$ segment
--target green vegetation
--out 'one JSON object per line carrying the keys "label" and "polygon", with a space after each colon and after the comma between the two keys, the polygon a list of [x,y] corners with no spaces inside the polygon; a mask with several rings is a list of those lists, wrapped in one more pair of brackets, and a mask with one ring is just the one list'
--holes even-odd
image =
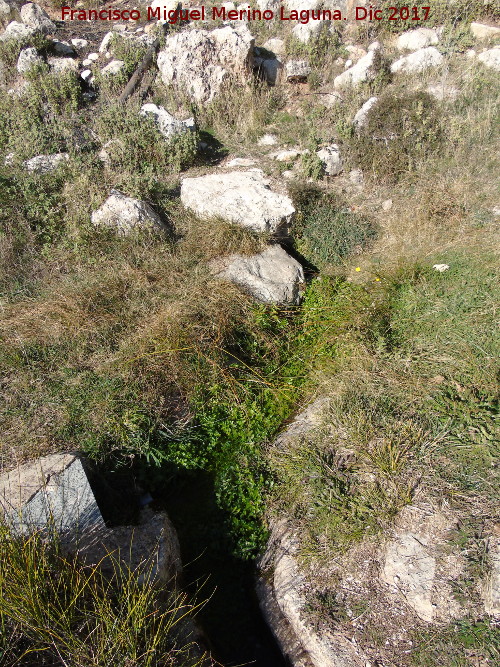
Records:
{"label": "green vegetation", "polygon": [[[182,626],[195,609],[183,595],[168,593],[155,586],[151,563],[133,571],[113,554],[106,555],[98,567],[88,566],[71,556],[65,555],[56,535],[49,539],[38,533],[25,537],[15,535],[2,526],[0,539],[0,665],[38,665],[69,664],[79,667],[130,664],[146,667],[155,665],[194,666],[204,662],[182,635]],[[142,575],[142,585],[137,579]],[[105,568],[110,574],[102,574]]]}

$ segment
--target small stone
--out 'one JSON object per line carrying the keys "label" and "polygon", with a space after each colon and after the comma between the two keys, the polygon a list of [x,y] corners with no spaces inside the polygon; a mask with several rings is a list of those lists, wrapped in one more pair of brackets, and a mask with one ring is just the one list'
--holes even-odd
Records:
{"label": "small stone", "polygon": [[416,51],[432,45],[438,44],[439,40],[438,36],[435,30],[428,28],[419,28],[402,33],[397,40],[397,47],[401,50],[405,50]]}
{"label": "small stone", "polygon": [[78,72],[79,64],[77,60],[72,58],[63,58],[49,57],[47,61],[53,73]]}
{"label": "small stone", "polygon": [[71,38],[71,43],[75,48],[80,49],[86,48],[88,45],[88,41],[84,39],[76,38],[72,39]]}
{"label": "small stone", "polygon": [[85,81],[87,81],[92,75],[92,71],[88,69],[85,69],[87,70],[83,70],[80,74],[80,77]]}
{"label": "small stone", "polygon": [[343,169],[343,163],[338,145],[334,144],[317,151],[316,155],[320,158],[324,166],[326,174],[331,176],[335,176],[341,173]]}
{"label": "small stone", "polygon": [[353,120],[353,124],[358,130],[364,127],[367,123],[370,110],[375,106],[378,101],[378,97],[371,97],[359,110],[356,114]]}
{"label": "small stone", "polygon": [[498,46],[486,51],[485,51],[478,55],[478,60],[483,63],[487,67],[493,69],[500,72],[500,46]]}
{"label": "small stone", "polygon": [[393,205],[393,200],[391,199],[387,199],[389,200],[385,200],[382,204],[382,210],[386,212],[392,209]]}
{"label": "small stone", "polygon": [[225,165],[225,166],[229,168],[236,167],[250,167],[256,165],[255,160],[254,160],[250,158],[235,158],[231,160]]}
{"label": "small stone", "polygon": [[357,169],[350,171],[349,176],[349,178],[350,182],[356,185],[362,185],[364,182],[364,176],[362,170],[358,169]]}
{"label": "small stone", "polygon": [[67,42],[57,40],[53,40],[53,48],[56,54],[62,56],[72,56],[76,55],[73,47]]}
{"label": "small stone", "polygon": [[99,60],[99,54],[97,53],[91,53],[87,55],[87,60],[89,60],[92,62]]}
{"label": "small stone", "polygon": [[435,264],[434,266],[433,264],[433,269],[441,273],[445,272],[446,271],[450,269],[449,265],[445,264]]}
{"label": "small stone", "polygon": [[311,71],[311,69],[307,61],[303,60],[291,60],[286,62],[285,69],[285,75],[288,82],[294,83],[305,82]]}
{"label": "small stone", "polygon": [[263,146],[268,146],[275,145],[279,142],[276,136],[271,134],[265,134],[257,141],[258,145]]}
{"label": "small stone", "polygon": [[103,38],[99,47],[99,53],[103,53],[107,51],[110,43],[113,38],[113,32],[108,32]]}
{"label": "small stone", "polygon": [[286,162],[294,160],[301,154],[301,150],[285,150],[273,153],[268,156],[280,162]]}

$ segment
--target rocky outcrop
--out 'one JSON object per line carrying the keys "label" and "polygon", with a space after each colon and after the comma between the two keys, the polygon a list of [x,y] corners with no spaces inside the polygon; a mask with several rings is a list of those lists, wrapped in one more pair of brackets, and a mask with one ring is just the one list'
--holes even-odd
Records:
{"label": "rocky outcrop", "polygon": [[420,73],[432,67],[438,66],[442,64],[444,59],[441,53],[433,46],[421,49],[409,55],[401,58],[393,63],[391,66],[391,73],[403,73],[405,74]]}
{"label": "rocky outcrop", "polygon": [[439,40],[437,33],[435,30],[423,27],[405,32],[398,37],[397,44],[397,48],[401,50],[417,51],[426,47],[438,44]]}
{"label": "rocky outcrop", "polygon": [[112,190],[110,196],[99,209],[92,213],[91,220],[96,227],[106,227],[114,229],[119,235],[126,235],[134,231],[160,229],[164,229],[165,226],[158,214],[145,202],[129,197],[128,197],[116,190]]}
{"label": "rocky outcrop", "polygon": [[220,278],[224,278],[234,283],[253,296],[258,300],[265,303],[286,304],[299,304],[301,296],[301,289],[305,284],[303,267],[279,245],[274,245],[269,247],[261,253],[252,256],[234,255],[214,262],[212,268]]}
{"label": "rocky outcrop", "polygon": [[295,210],[289,197],[275,192],[270,189],[268,181],[261,170],[255,169],[247,171],[236,171],[183,179],[181,186],[181,200],[184,206],[204,218],[219,217],[230,222],[261,232],[274,232],[291,221]]}
{"label": "rocky outcrop", "polygon": [[492,26],[476,22],[472,22],[470,27],[473,35],[476,39],[481,40],[486,40],[497,37],[500,37],[500,28],[496,26]]}
{"label": "rocky outcrop", "polygon": [[142,105],[140,112],[142,116],[154,117],[160,132],[166,139],[170,139],[175,136],[195,129],[195,121],[192,117],[182,121],[178,120],[173,116],[163,107],[151,103]]}
{"label": "rocky outcrop", "polygon": [[353,120],[353,124],[357,130],[361,129],[367,124],[369,112],[374,107],[377,102],[379,98],[377,97],[372,97],[366,102],[365,102],[355,115]]}
{"label": "rocky outcrop", "polygon": [[0,41],[20,40],[20,41],[29,39],[31,37],[36,33],[35,29],[29,26],[22,23],[15,21],[11,21],[7,26],[5,30],[1,36],[0,34]]}
{"label": "rocky outcrop", "polygon": [[223,84],[233,78],[241,82],[246,80],[253,65],[253,56],[254,40],[245,24],[237,27],[227,26],[210,31],[194,29],[176,33],[168,37],[164,47],[158,55],[158,67],[165,85],[173,85],[185,91],[192,100],[201,103],[210,102],[219,92]]}
{"label": "rocky outcrop", "polygon": [[481,53],[477,56],[478,60],[483,63],[487,67],[493,69],[500,72],[500,45],[491,49],[485,51]]}

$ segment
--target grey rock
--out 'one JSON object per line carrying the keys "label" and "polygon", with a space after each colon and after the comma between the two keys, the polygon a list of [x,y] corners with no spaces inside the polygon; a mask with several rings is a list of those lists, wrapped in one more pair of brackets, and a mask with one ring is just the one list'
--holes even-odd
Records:
{"label": "grey rock", "polygon": [[27,72],[36,66],[43,65],[44,61],[40,54],[38,52],[36,48],[30,47],[21,50],[18,58],[17,65],[17,71],[22,74]]}
{"label": "grey rock", "polygon": [[478,60],[483,63],[487,67],[493,69],[496,71],[500,71],[500,45],[489,50],[484,51],[477,56]]}
{"label": "grey rock", "polygon": [[403,73],[407,74],[416,73],[420,73],[432,67],[438,66],[442,64],[444,59],[440,52],[434,47],[430,46],[416,51],[415,52],[396,61],[391,66],[391,72],[396,73]]}
{"label": "grey rock", "polygon": [[307,78],[311,72],[311,68],[308,62],[304,60],[290,60],[286,62],[285,69],[285,74],[287,82],[303,82],[307,80]]}
{"label": "grey rock", "polygon": [[0,34],[0,41],[19,40],[24,40],[28,39],[34,35],[37,31],[33,28],[20,22],[12,21],[7,26],[5,30],[1,36]]}
{"label": "grey rock", "polygon": [[159,229],[165,226],[158,214],[145,202],[129,197],[116,190],[112,190],[110,195],[100,208],[92,213],[91,220],[96,227],[106,227],[114,229],[120,235],[126,235],[134,231]]}
{"label": "grey rock", "polygon": [[47,61],[51,68],[51,71],[55,73],[65,73],[70,72],[77,73],[79,69],[79,65],[78,60],[71,58],[65,58],[49,57]]}
{"label": "grey rock", "polygon": [[112,60],[109,64],[102,68],[101,73],[104,76],[114,76],[120,73],[125,67],[125,62],[120,60]]}
{"label": "grey rock", "polygon": [[405,32],[398,37],[397,44],[397,48],[401,50],[417,51],[426,47],[438,44],[439,40],[437,32],[432,29],[423,27]]}
{"label": "grey rock", "polygon": [[331,176],[335,176],[339,174],[343,171],[343,163],[340,152],[339,145],[333,144],[318,151],[316,154],[320,159],[324,166],[326,174]]}
{"label": "grey rock", "polygon": [[67,42],[60,41],[54,39],[52,42],[55,53],[60,56],[65,56],[70,57],[76,55],[74,48]]}
{"label": "grey rock", "polygon": [[56,27],[47,14],[40,6],[34,3],[28,3],[23,5],[20,12],[21,21],[26,25],[44,34],[51,34],[56,31]]}
{"label": "grey rock", "polygon": [[359,110],[356,114],[353,120],[353,123],[356,128],[359,129],[363,128],[366,124],[368,120],[368,115],[371,109],[374,107],[378,100],[378,97],[371,97]]}
{"label": "grey rock", "polygon": [[162,107],[150,103],[142,106],[140,113],[143,116],[152,116],[155,118],[159,131],[165,138],[170,139],[175,136],[195,129],[195,122],[193,117],[181,121],[177,119]]}
{"label": "grey rock", "polygon": [[301,42],[305,44],[309,43],[315,37],[320,33],[324,26],[328,26],[330,22],[321,20],[317,20],[306,23],[299,23],[293,28],[292,33],[295,38]]}
{"label": "grey rock", "polygon": [[231,281],[253,296],[258,300],[266,303],[285,304],[299,304],[301,296],[300,290],[304,282],[304,274],[302,266],[279,245],[272,245],[259,254],[251,256],[234,255],[222,260],[218,260],[212,265],[218,276]]}
{"label": "grey rock", "polygon": [[184,206],[203,218],[219,217],[239,225],[261,232],[274,232],[291,221],[295,210],[289,197],[277,193],[271,190],[268,181],[261,170],[253,170],[214,174],[192,178],[184,178],[181,185],[181,200]]}
{"label": "grey rock", "polygon": [[68,153],[56,153],[58,154],[44,155],[39,155],[27,160],[23,163],[26,170],[38,173],[48,173],[56,169],[70,158],[69,157]]}
{"label": "grey rock", "polygon": [[233,77],[242,82],[248,79],[249,72],[253,66],[253,58],[254,40],[245,24],[236,27],[228,26],[209,31],[195,29],[176,33],[167,37],[164,47],[158,55],[157,63],[164,83],[184,89],[192,100],[201,103],[209,102],[218,94],[223,84]]}
{"label": "grey rock", "polygon": [[354,65],[335,78],[334,82],[334,86],[336,89],[348,86],[355,86],[361,83],[368,82],[374,79],[376,75],[376,58],[377,50],[370,51],[364,56]]}
{"label": "grey rock", "polygon": [[71,45],[77,49],[83,49],[87,47],[89,42],[85,39],[77,38],[73,38],[75,39],[71,39]]}

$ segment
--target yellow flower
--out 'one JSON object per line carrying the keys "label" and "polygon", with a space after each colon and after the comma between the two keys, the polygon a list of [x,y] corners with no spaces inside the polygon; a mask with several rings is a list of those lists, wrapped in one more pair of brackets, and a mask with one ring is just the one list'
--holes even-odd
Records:
{"label": "yellow flower", "polygon": [[356,267],[356,272],[360,272],[361,270],[361,268],[360,267]]}

